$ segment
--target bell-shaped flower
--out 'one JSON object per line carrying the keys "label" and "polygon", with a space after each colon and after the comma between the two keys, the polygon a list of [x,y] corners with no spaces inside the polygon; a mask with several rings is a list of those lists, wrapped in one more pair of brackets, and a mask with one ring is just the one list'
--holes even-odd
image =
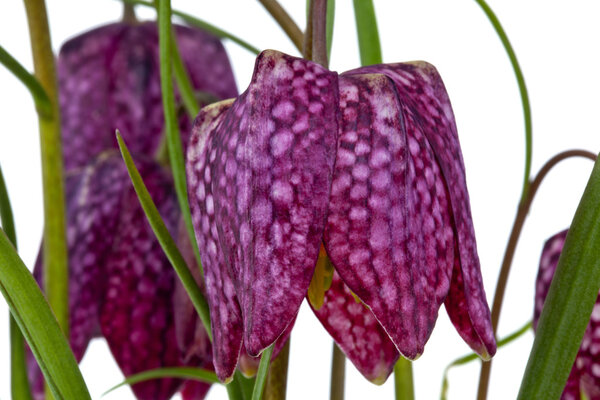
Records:
{"label": "bell-shaped flower", "polygon": [[386,380],[399,353],[413,360],[421,354],[435,323],[442,302],[463,340],[485,358],[495,353],[495,342],[479,266],[461,152],[448,96],[435,67],[423,62],[379,65],[356,69],[339,75],[317,64],[273,51],[265,51],[258,57],[250,87],[237,98],[205,107],[196,119],[187,154],[187,174],[192,216],[206,277],[206,286],[214,336],[213,351],[215,370],[222,381],[231,378],[242,352],[255,356],[278,339],[291,326],[313,278],[322,242],[335,272],[317,315],[341,348],[365,376],[378,383]]}
{"label": "bell-shaped flower", "polygon": [[[592,312],[590,321],[587,327],[579,350],[561,397],[562,400],[581,400],[583,392],[588,400],[600,400],[600,292]],[[543,248],[536,283],[533,326],[536,330],[542,309],[562,251],[568,231],[564,230],[547,240]]]}
{"label": "bell-shaped flower", "polygon": [[[64,160],[66,170],[85,165],[104,150],[117,147],[114,132],[119,129],[133,154],[155,155],[161,144],[164,123],[160,82],[158,38],[156,22],[132,23],[121,22],[99,27],[69,40],[61,48],[57,62]],[[189,74],[190,80],[201,102],[205,104],[237,95],[237,89],[227,54],[218,38],[202,30],[181,26],[174,26],[175,35],[183,63]],[[180,126],[186,142],[191,120],[181,111]]]}
{"label": "bell-shaped flower", "polygon": [[[67,236],[69,269],[70,344],[77,360],[81,360],[92,338],[101,336],[105,338],[118,365],[126,376],[154,368],[184,365],[176,340],[173,301],[175,279],[174,272],[151,228],[140,205],[120,154],[113,150],[102,153],[92,164],[68,174],[66,182]],[[149,160],[138,158],[136,164],[169,230],[175,234],[180,215],[171,177],[161,166]],[[182,383],[173,379],[161,379],[137,384],[131,387],[139,399],[169,399]],[[43,398],[43,387],[40,371],[32,366],[30,370],[36,398]],[[33,272],[39,283],[44,282],[40,257]]]}

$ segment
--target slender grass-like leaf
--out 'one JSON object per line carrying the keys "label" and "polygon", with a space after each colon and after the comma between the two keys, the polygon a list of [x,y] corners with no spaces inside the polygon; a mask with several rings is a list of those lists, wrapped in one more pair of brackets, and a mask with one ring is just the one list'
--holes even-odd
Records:
{"label": "slender grass-like leaf", "polygon": [[126,385],[132,385],[141,382],[155,379],[168,378],[190,379],[208,383],[220,383],[215,373],[211,371],[199,368],[185,367],[173,367],[169,368],[161,368],[149,370],[129,376],[122,382],[114,386],[102,394],[102,397]]}
{"label": "slender grass-like leaf", "polygon": [[[167,146],[178,202],[189,238],[193,248],[198,248],[192,223],[187,194],[187,184],[184,158],[176,111],[172,74],[172,64],[171,60],[172,54],[171,46],[172,42],[171,5],[170,0],[161,0],[158,4],[158,22],[160,69],[160,77]],[[201,272],[201,276],[204,277],[203,269],[199,255],[197,257],[198,267]]]}
{"label": "slender grass-like leaf", "polygon": [[523,74],[517,59],[516,54],[499,20],[493,11],[484,0],[475,0],[482,9],[491,23],[501,41],[510,60],[518,85],[522,104],[525,129],[525,159],[524,178],[521,199],[521,203],[526,198],[530,182],[532,155],[532,125],[531,110],[528,93]]}
{"label": "slender grass-like leaf", "polygon": [[[199,112],[200,108],[194,94],[194,90],[188,74],[183,63],[176,41],[172,40],[171,46],[173,57],[173,70],[177,86],[179,89],[184,106],[189,117],[193,120]],[[197,251],[197,246],[194,246],[194,250]]]}
{"label": "slender grass-like leaf", "polygon": [[29,345],[41,369],[49,388],[56,400],[91,399],[88,391],[74,356],[67,341],[38,285],[18,255],[4,231],[0,230],[0,291],[5,298],[12,314]]}
{"label": "slender grass-like leaf", "polygon": [[13,57],[0,45],[0,64],[4,65],[11,73],[23,83],[30,93],[34,101],[37,110],[39,114],[46,118],[52,118],[52,109],[50,101],[46,92],[34,75],[30,73]]}
{"label": "slender grass-like leaf", "polygon": [[334,27],[335,15],[335,0],[328,0],[327,7],[327,13],[326,32],[327,54],[327,59],[330,60],[332,44]]}
{"label": "slender grass-like leaf", "polygon": [[517,399],[527,400],[558,399],[563,390],[579,348],[600,288],[600,161],[596,161],[589,180],[572,222],[540,317],[534,342]]}
{"label": "slender grass-like leaf", "polygon": [[252,394],[252,400],[261,400],[265,382],[267,377],[268,370],[270,362],[274,347],[274,343],[272,345],[265,349],[262,354],[258,370],[256,376],[254,387]]}
{"label": "slender grass-like leaf", "polygon": [[[470,362],[482,359],[476,353],[472,353],[461,357],[453,361],[445,368],[443,376],[442,387],[440,399],[445,400],[447,399],[447,393],[449,386],[448,373],[451,368],[469,363]],[[532,325],[531,320],[524,325],[516,331],[501,339],[497,343],[497,348],[499,349],[505,345],[510,343],[520,337],[531,329]]]}
{"label": "slender grass-like leaf", "polygon": [[[228,39],[249,51],[257,55],[260,53],[260,50],[238,37],[194,16],[177,10],[172,10],[172,14],[177,16],[190,25],[207,31],[223,39]],[[147,7],[155,8],[155,4],[153,2],[140,0],[119,0],[125,3]]]}
{"label": "slender grass-like leaf", "polygon": [[211,340],[212,336],[208,306],[207,302],[199,288],[168,230],[163,221],[137,169],[126,145],[121,135],[117,130],[117,139],[120,150],[133,185],[141,205],[150,224],[162,248],[175,270],[198,313]]}
{"label": "slender grass-like leaf", "polygon": [[[11,371],[11,395],[13,400],[28,400],[32,399],[28,378],[25,356],[24,338],[13,316],[9,316]],[[0,220],[6,235],[16,249],[17,247],[16,235],[12,209],[1,167],[0,170]]]}
{"label": "slender grass-like leaf", "polygon": [[353,0],[359,46],[361,64],[362,66],[382,63],[382,54],[375,12],[372,0]]}

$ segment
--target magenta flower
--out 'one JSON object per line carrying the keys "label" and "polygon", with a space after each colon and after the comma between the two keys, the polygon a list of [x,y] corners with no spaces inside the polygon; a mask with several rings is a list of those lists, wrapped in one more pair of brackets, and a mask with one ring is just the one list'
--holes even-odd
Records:
{"label": "magenta flower", "polygon": [[[413,360],[420,355],[432,331],[442,302],[461,336],[477,352],[487,358],[495,353],[495,342],[481,278],[462,159],[452,111],[443,83],[434,67],[423,62],[369,66],[338,75],[314,63],[270,50],[258,56],[250,87],[236,99],[205,106],[196,120],[188,148],[187,170],[192,216],[204,267],[214,337],[213,350],[215,370],[222,381],[231,378],[241,354],[258,355],[289,329],[309,288],[322,242],[336,272],[317,315],[348,357],[367,378],[380,383],[387,378],[399,353]],[[363,304],[356,303],[352,292]]]}
{"label": "magenta flower", "polygon": [[[600,400],[600,294],[599,294],[579,350],[561,398],[563,400],[580,400],[582,391],[590,400]],[[536,329],[543,306],[563,248],[568,231],[564,230],[547,240],[543,248],[536,283],[533,327]]]}
{"label": "magenta flower", "polygon": [[[176,322],[175,278],[171,267],[147,222],[131,184],[124,164],[116,150],[115,129],[120,129],[132,152],[145,182],[172,234],[177,232],[179,213],[170,174],[150,158],[156,154],[164,135],[159,69],[158,38],[155,21],[138,24],[116,23],[92,30],[67,42],[61,50],[57,62],[58,68],[64,162],[68,173],[66,185],[67,242],[69,248],[70,342],[77,361],[81,360],[92,337],[102,336],[106,339],[118,365],[126,376],[152,368],[183,365],[213,365],[210,344],[195,348],[193,354],[177,340],[187,328]],[[227,56],[219,39],[201,30],[175,26],[176,38],[183,60],[200,100],[228,98],[238,93]],[[182,381],[163,379],[133,385],[133,391],[139,399],[167,400],[178,390]],[[42,374],[30,356],[30,376],[36,399],[44,399]],[[186,393],[201,398],[210,385],[191,383],[186,385]],[[190,126],[190,119],[182,111],[179,122],[186,141]],[[38,282],[42,282],[41,259],[34,269]]]}
{"label": "magenta flower", "polygon": [[[133,154],[143,154],[149,157],[154,155],[160,146],[164,123],[160,85],[157,22],[146,22],[138,24],[117,23],[97,28],[72,39],[63,45],[57,61],[59,84],[64,161],[66,169],[85,165],[104,150],[117,147],[114,129],[119,129]],[[187,68],[192,83],[204,105],[208,97],[215,100],[237,96],[236,85],[227,55],[219,39],[201,30],[175,25],[177,41],[184,64]],[[190,129],[189,119],[182,111],[180,121],[180,127],[185,143]]]}

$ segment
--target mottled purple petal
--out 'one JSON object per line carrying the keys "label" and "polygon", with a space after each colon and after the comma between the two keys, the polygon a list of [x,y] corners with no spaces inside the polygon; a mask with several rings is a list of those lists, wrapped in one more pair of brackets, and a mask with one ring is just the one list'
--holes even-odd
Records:
{"label": "mottled purple petal", "polygon": [[[247,377],[251,377],[255,376],[259,366],[262,355],[255,357],[250,356],[247,352],[244,345],[240,354],[239,364],[238,367],[243,374]],[[295,322],[295,318],[287,327],[275,343],[272,355],[271,356],[271,362],[275,360],[288,341],[291,335]]]}
{"label": "mottled purple petal", "polygon": [[[379,65],[360,68],[346,74],[373,73],[383,73],[395,82],[401,102],[411,109],[434,153],[445,181],[449,195],[449,199],[456,236],[459,264],[463,286],[452,289],[445,304],[450,317],[462,337],[478,339],[467,343],[481,355],[493,355],[496,349],[489,309],[483,287],[466,183],[464,166],[453,114],[448,96],[442,81],[435,67],[425,62]],[[465,320],[465,311],[471,322],[468,326],[460,322]],[[466,309],[457,306],[464,298]]]}
{"label": "mottled purple petal", "polygon": [[[600,360],[600,337],[594,338],[594,324],[600,324],[600,306],[597,301],[593,313],[593,318],[587,328],[580,348],[560,400],[580,400],[580,381],[585,381],[584,390],[590,399],[600,399],[600,385],[599,378],[589,374],[594,363],[593,359]],[[542,253],[536,283],[533,326],[536,329],[543,306],[551,284],[566,237],[568,230],[564,230],[546,241]],[[594,350],[594,358],[591,353],[592,346]],[[584,374],[586,379],[581,379]]]}
{"label": "mottled purple petal", "polygon": [[210,178],[210,168],[208,163],[211,152],[207,144],[213,141],[218,128],[234,100],[227,100],[204,107],[196,119],[190,140],[187,154],[186,169],[192,220],[204,270],[207,296],[211,318],[211,327],[213,334],[213,357],[215,370],[220,380],[229,381],[235,371],[242,343],[243,329],[243,322],[230,271],[225,266],[224,256],[219,241],[215,219],[212,185],[206,183],[206,177]]}
{"label": "mottled purple petal", "polygon": [[330,289],[325,294],[325,300],[323,306],[318,310],[312,309],[325,328],[348,358],[365,377],[374,383],[383,384],[393,370],[395,364],[399,357],[396,347],[370,310],[362,303],[356,300],[352,293],[344,283],[335,271]]}
{"label": "mottled purple petal", "polygon": [[438,310],[448,291],[453,257],[453,235],[446,188],[432,149],[425,136],[418,119],[422,116],[401,100],[392,81],[382,74],[340,76],[340,133],[324,243],[333,264],[341,277],[351,290],[368,306],[404,356],[413,359],[420,355],[437,319]]}
{"label": "mottled purple petal", "polygon": [[[277,339],[295,317],[310,282],[318,252],[324,225],[335,152],[337,99],[337,75],[314,63],[272,51],[265,51],[257,58],[254,75],[248,90],[236,100],[207,140],[204,151],[206,163],[188,159],[188,179],[200,194],[190,188],[190,198],[199,210],[196,223],[197,235],[206,237],[199,246],[206,253],[213,245],[225,259],[219,268],[228,270],[235,286],[244,319],[244,341],[249,355],[257,355]],[[202,217],[213,221],[204,228],[201,224]]]}
{"label": "mottled purple petal", "polygon": [[[163,132],[163,118],[159,74],[158,39],[156,23],[147,22],[134,25],[123,23],[112,24],[95,29],[68,41],[61,50],[58,59],[58,69],[63,145],[66,169],[84,165],[103,150],[116,147],[115,129],[120,129],[132,152],[149,155],[157,151]],[[237,94],[234,78],[225,52],[218,38],[200,30],[177,26],[176,32],[183,61],[189,72],[192,83],[196,90],[208,92],[218,98],[232,97]],[[186,144],[190,125],[189,118],[183,114],[180,119],[180,126]]]}
{"label": "mottled purple petal", "polygon": [[184,384],[181,390],[181,395],[183,400],[203,400],[207,394],[210,389],[211,385],[207,383],[198,381],[188,380]]}
{"label": "mottled purple petal", "polygon": [[[131,183],[123,193],[120,206],[119,227],[114,238],[112,249],[104,267],[107,278],[106,292],[100,318],[101,330],[118,364],[125,376],[155,368],[181,365],[173,320],[172,297],[174,286],[174,272],[146,218],[133,187]],[[171,232],[175,234],[179,211],[171,180],[157,165],[137,162],[137,166],[152,197]],[[133,385],[132,389],[139,399],[155,400],[169,399],[177,390],[181,382],[173,378],[148,381]],[[123,162],[118,170],[128,178]]]}

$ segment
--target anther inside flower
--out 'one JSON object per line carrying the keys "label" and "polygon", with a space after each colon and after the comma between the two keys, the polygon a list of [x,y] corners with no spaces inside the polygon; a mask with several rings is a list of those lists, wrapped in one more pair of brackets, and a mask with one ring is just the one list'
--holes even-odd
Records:
{"label": "anther inside flower", "polygon": [[[579,350],[560,400],[580,400],[582,392],[591,400],[600,400],[600,297],[600,293],[593,308],[590,321],[587,327]],[[545,244],[541,256],[538,274],[536,281],[535,302],[533,325],[536,329],[558,262],[561,253],[565,242],[568,230],[564,230],[548,239]]]}
{"label": "anther inside flower", "polygon": [[452,111],[443,83],[434,67],[424,62],[367,66],[338,75],[314,63],[269,50],[258,57],[250,87],[236,99],[205,106],[196,120],[188,149],[187,170],[192,217],[203,262],[214,337],[213,351],[215,368],[220,380],[231,378],[242,352],[255,356],[278,339],[292,323],[312,281],[322,242],[335,270],[330,289],[324,294],[323,305],[315,312],[349,359],[373,382],[385,382],[399,354],[411,359],[419,357],[433,329],[442,302],[462,338],[485,359],[495,353],[496,346],[481,278],[462,159]]}

